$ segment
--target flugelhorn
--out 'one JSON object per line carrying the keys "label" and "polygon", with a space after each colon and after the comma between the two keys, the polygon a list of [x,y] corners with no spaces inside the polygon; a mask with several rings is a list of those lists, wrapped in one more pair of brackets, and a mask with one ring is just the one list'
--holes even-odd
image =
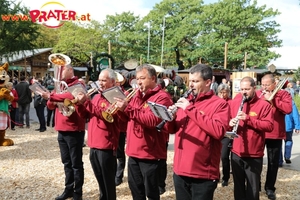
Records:
{"label": "flugelhorn", "polygon": [[[117,102],[115,102],[111,104],[107,110],[103,111],[102,110],[102,115],[105,120],[110,123],[113,123],[114,121],[113,115],[117,112],[119,108],[115,106]],[[137,90],[138,89],[132,88],[131,88],[126,92],[131,92],[126,96],[127,97],[123,100],[128,101],[136,94]]]}
{"label": "flugelhorn", "polygon": [[[164,119],[163,121],[159,123],[156,127],[157,131],[159,131],[159,133],[164,126],[167,121],[167,120]],[[194,89],[189,89],[189,90],[185,92],[182,96],[182,98],[186,98],[184,99],[188,98],[188,96],[192,93]],[[171,111],[170,112],[171,115],[173,116],[177,111],[177,107]]]}
{"label": "flugelhorn", "polygon": [[[227,137],[231,139],[238,137],[237,132],[238,127],[239,123],[239,121],[238,121],[233,128],[233,130],[228,132],[226,132],[225,137]],[[247,99],[245,95],[246,94],[244,94],[239,108],[237,114],[237,116],[239,112],[242,111],[244,104]]]}

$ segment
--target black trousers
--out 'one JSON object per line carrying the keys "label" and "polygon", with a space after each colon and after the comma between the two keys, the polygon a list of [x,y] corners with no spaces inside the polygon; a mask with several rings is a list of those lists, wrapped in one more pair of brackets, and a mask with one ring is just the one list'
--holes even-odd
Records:
{"label": "black trousers", "polygon": [[83,154],[82,149],[82,144],[84,137],[84,131],[68,131],[70,132],[63,131],[59,131],[58,134],[58,142],[60,150],[62,163],[64,164],[65,178],[65,191],[75,190],[73,191],[78,195],[82,195],[82,188],[84,181],[84,171],[82,157]]}
{"label": "black trousers", "polygon": [[282,140],[280,139],[267,139],[266,138],[265,143],[267,150],[267,156],[268,162],[266,178],[265,186],[265,190],[270,190],[274,191],[276,190],[275,185],[277,177],[278,170],[279,164],[279,160],[281,149],[282,144]]}
{"label": "black trousers", "polygon": [[122,180],[124,175],[124,171],[126,162],[126,157],[124,149],[125,147],[126,133],[124,132],[120,132],[118,148],[117,149],[117,166],[116,175],[115,179],[118,180]]}
{"label": "black trousers", "polygon": [[51,110],[47,108],[47,126],[50,126],[51,117],[52,115],[52,127],[56,126],[55,125],[55,109],[53,110]]}
{"label": "black trousers", "polygon": [[98,183],[100,194],[100,200],[116,200],[116,188],[114,178],[115,178],[116,168],[115,169],[116,163],[116,158],[115,154],[113,150],[104,150],[91,148],[90,151],[90,160],[93,171]]}
{"label": "black trousers", "polygon": [[14,129],[15,128],[16,118],[16,108],[12,108],[10,112],[11,124],[11,129]]}
{"label": "black trousers", "polygon": [[[158,182],[159,180],[158,184],[160,188],[165,188],[166,184],[165,181],[167,177],[167,160],[165,159],[160,159],[159,162],[158,177]],[[168,141],[166,144],[166,151],[168,148]]]}
{"label": "black trousers", "polygon": [[35,106],[36,114],[37,115],[40,125],[39,129],[42,130],[46,130],[46,124],[44,110],[45,110],[45,106],[41,104],[39,104],[36,108]]}
{"label": "black trousers", "polygon": [[223,172],[222,180],[227,181],[229,180],[230,176],[230,156],[231,148],[228,146],[232,143],[232,139],[228,138],[229,137],[224,137],[221,142],[222,144],[221,154],[222,166],[222,174]]}
{"label": "black trousers", "polygon": [[233,176],[234,184],[234,199],[237,200],[259,200],[260,180],[261,171],[262,171],[263,158],[252,158],[248,157],[246,158],[242,158],[237,155],[234,153],[232,153],[231,160]]}
{"label": "black trousers", "polygon": [[129,157],[128,162],[128,180],[129,188],[130,188],[133,200],[145,200],[147,196],[149,200],[159,200],[160,198],[158,186],[158,169],[159,161],[157,160],[152,160],[140,159],[132,157]]}
{"label": "black trousers", "polygon": [[218,180],[212,180],[198,179],[184,176],[180,176],[174,173],[173,176],[174,185],[175,189],[176,197],[177,200],[213,200],[213,197],[215,189],[217,188]]}

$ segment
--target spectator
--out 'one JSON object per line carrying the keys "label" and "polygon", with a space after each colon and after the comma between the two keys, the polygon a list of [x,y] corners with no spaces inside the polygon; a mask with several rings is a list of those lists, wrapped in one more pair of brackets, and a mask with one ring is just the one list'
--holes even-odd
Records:
{"label": "spectator", "polygon": [[20,82],[17,84],[15,88],[19,97],[18,101],[19,115],[19,121],[21,125],[20,128],[23,128],[24,122],[24,114],[26,118],[26,128],[30,128],[30,124],[29,122],[30,118],[29,113],[30,108],[30,104],[32,100],[31,91],[29,88],[29,84],[26,82],[25,77],[26,76],[21,76],[20,78]]}
{"label": "spectator", "polygon": [[[284,157],[285,161],[287,164],[291,164],[291,155],[293,143],[292,137],[295,128],[295,133],[299,134],[300,130],[300,124],[299,117],[299,113],[295,103],[293,99],[292,104],[293,108],[291,113],[286,115],[285,116],[285,124],[286,134],[286,138],[284,141],[285,145],[284,146]],[[283,163],[282,147],[281,149],[279,163],[279,167],[282,167]],[[285,89],[289,92],[291,91],[287,88]]]}
{"label": "spectator", "polygon": [[[38,94],[34,94],[34,107],[36,111],[36,114],[38,118],[40,126],[38,129],[34,129],[37,131],[41,132],[45,132],[46,130],[45,115],[44,113],[46,105],[46,101],[42,96]],[[42,79],[37,79],[39,80],[34,80],[36,81],[40,84],[42,85],[43,83]]]}
{"label": "spectator", "polygon": [[[230,157],[229,159],[231,149],[232,147],[232,139],[227,137],[223,137],[222,142],[221,140],[222,146],[221,154],[222,166],[222,174],[223,172],[222,180],[222,184],[221,182],[222,187],[228,186],[228,182],[230,177]],[[229,98],[230,93],[230,89],[228,85],[226,84],[220,84],[218,87],[218,96],[223,99],[229,103],[231,100],[231,98]]]}
{"label": "spectator", "polygon": [[11,121],[11,130],[15,130],[16,118],[15,119],[16,115],[16,112],[18,97],[17,91],[14,89],[13,84],[12,82],[8,82],[7,85],[7,90],[8,88],[11,92],[11,94],[14,98],[13,101],[12,101],[10,106],[9,109]]}

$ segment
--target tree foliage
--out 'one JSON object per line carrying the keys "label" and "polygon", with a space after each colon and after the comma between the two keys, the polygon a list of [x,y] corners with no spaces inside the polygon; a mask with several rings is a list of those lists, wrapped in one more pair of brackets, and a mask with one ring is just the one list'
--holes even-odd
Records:
{"label": "tree foliage", "polygon": [[[15,53],[22,50],[32,50],[36,48],[35,39],[39,36],[38,29],[38,25],[33,23],[30,21],[16,21],[8,20],[10,21],[0,20],[0,55],[8,57],[8,53],[9,54]],[[29,13],[29,9],[20,5],[20,3],[14,3],[14,1],[6,0],[0,0],[0,13],[1,17],[4,15],[15,15],[20,14],[24,15]]]}
{"label": "tree foliage", "polygon": [[223,63],[224,53],[224,43],[228,41],[228,64],[229,68],[237,67],[243,63],[245,52],[249,55],[247,59],[247,67],[266,65],[271,59],[278,58],[280,55],[270,51],[270,48],[281,46],[282,41],[278,39],[277,34],[281,31],[278,29],[279,25],[272,19],[280,13],[277,10],[267,9],[265,5],[260,7],[257,6],[257,1],[243,0],[224,0],[214,4],[207,5],[200,19],[204,26],[204,28],[197,39],[198,43],[203,47],[194,52],[199,55],[202,55],[212,62],[215,63]]}

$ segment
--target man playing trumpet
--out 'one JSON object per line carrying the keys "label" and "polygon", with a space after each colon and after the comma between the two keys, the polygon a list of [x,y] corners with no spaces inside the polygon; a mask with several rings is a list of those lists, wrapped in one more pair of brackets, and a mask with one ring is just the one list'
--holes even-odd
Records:
{"label": "man playing trumpet", "polygon": [[127,138],[126,153],[129,157],[128,162],[128,182],[131,193],[134,200],[139,199],[147,199],[145,198],[156,200],[160,199],[158,183],[158,175],[159,159],[166,159],[167,155],[165,133],[161,133],[156,129],[156,125],[160,123],[162,120],[154,115],[151,111],[147,103],[149,101],[168,106],[172,105],[172,102],[168,95],[157,83],[157,74],[154,68],[149,65],[145,64],[136,68],[136,78],[139,89],[136,94],[129,103],[119,98],[116,105],[124,112],[124,117],[128,118]]}
{"label": "man playing trumpet", "polygon": [[[266,74],[262,79],[262,90],[257,91],[257,95],[262,97],[262,99],[268,100],[272,105],[272,113],[274,117],[274,130],[266,132],[266,138],[265,143],[267,150],[268,165],[267,169],[266,180],[264,188],[269,199],[276,199],[275,190],[276,190],[275,186],[279,164],[279,160],[280,152],[282,144],[282,140],[286,138],[285,129],[285,115],[292,112],[292,99],[290,94],[286,91],[276,87],[275,77],[271,74]],[[273,96],[272,100],[269,98]]]}
{"label": "man playing trumpet", "polygon": [[[120,132],[118,124],[119,124],[119,119],[116,114],[112,123],[106,121],[102,115],[102,112],[107,110],[110,106],[110,103],[103,97],[101,93],[95,95],[92,100],[89,100],[89,95],[87,94],[79,93],[76,98],[78,99],[78,109],[79,113],[84,113],[88,112],[88,117],[90,120],[88,126],[88,141],[87,143],[90,148],[90,162],[99,186],[100,195],[99,199],[112,200],[116,200],[115,172],[116,174],[116,153],[118,145],[119,136]],[[116,82],[116,75],[113,70],[108,68],[101,71],[98,79],[101,92],[114,86]]]}
{"label": "man playing trumpet", "polygon": [[[273,116],[271,110],[272,108],[270,104],[263,100],[258,98],[255,92],[255,82],[253,78],[249,77],[244,77],[240,83],[240,93],[230,103],[230,113],[232,118],[229,123],[230,127],[237,126],[237,133],[238,137],[233,139],[233,143],[231,160],[234,185],[234,199],[237,200],[245,199],[258,200],[259,196],[260,174],[261,174],[263,161],[265,136],[265,132],[273,130]],[[245,98],[242,110],[240,110],[239,106],[243,98]]]}

